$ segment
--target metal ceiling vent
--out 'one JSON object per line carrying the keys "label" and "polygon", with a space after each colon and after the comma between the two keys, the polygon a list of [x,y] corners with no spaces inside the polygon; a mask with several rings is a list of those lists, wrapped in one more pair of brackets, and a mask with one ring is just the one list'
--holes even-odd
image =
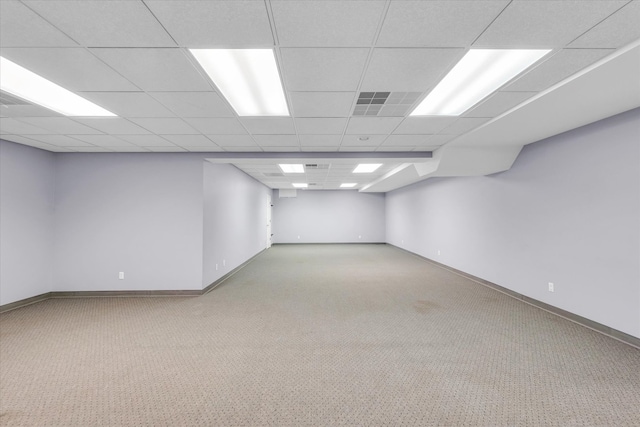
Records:
{"label": "metal ceiling vent", "polygon": [[405,116],[422,95],[420,92],[361,92],[359,96],[353,112],[353,116],[374,116],[401,117]]}
{"label": "metal ceiling vent", "polygon": [[2,91],[1,93],[0,91],[0,105],[8,106],[17,105],[31,105],[29,102],[17,97],[15,97],[7,93]]}
{"label": "metal ceiling vent", "polygon": [[264,176],[271,177],[280,177],[285,176],[281,173],[263,173]]}
{"label": "metal ceiling vent", "polygon": [[319,170],[325,169],[329,169],[330,165],[331,164],[305,164],[305,169],[312,169],[316,170],[321,169]]}

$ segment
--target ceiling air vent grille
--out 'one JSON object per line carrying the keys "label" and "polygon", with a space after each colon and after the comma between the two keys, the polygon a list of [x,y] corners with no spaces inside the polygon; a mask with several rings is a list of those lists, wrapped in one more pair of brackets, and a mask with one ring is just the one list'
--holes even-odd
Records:
{"label": "ceiling air vent grille", "polygon": [[284,175],[281,173],[263,173],[263,175],[270,177],[281,177]]}
{"label": "ceiling air vent grille", "polygon": [[353,112],[353,116],[374,116],[397,117],[402,117],[406,115],[421,96],[423,94],[419,92],[361,92],[359,96]]}
{"label": "ceiling air vent grille", "polygon": [[5,92],[0,92],[0,105],[12,106],[13,105],[31,105],[30,103],[20,98],[16,97],[13,96]]}
{"label": "ceiling air vent grille", "polygon": [[305,164],[305,169],[312,169],[316,170],[321,169],[329,169],[330,165],[331,164]]}

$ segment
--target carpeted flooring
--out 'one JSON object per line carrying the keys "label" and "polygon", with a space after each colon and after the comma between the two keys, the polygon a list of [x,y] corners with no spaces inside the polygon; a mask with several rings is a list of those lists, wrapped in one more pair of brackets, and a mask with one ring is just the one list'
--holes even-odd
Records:
{"label": "carpeted flooring", "polygon": [[475,283],[394,248],[386,245],[302,245],[272,247],[212,292],[200,297],[53,299],[0,315],[0,425],[32,426],[324,426],[341,425],[378,426],[640,426],[640,351]]}

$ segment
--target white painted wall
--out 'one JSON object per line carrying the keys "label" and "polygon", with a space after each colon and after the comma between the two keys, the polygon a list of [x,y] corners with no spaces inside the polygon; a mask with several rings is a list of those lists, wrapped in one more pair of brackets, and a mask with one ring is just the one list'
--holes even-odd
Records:
{"label": "white painted wall", "polygon": [[0,305],[6,304],[45,293],[50,292],[52,283],[53,218],[54,206],[54,153],[0,140]]}
{"label": "white painted wall", "polygon": [[385,242],[385,193],[360,193],[354,190],[336,191],[329,191],[299,190],[296,198],[279,198],[277,192],[274,192],[273,227],[274,243],[372,243]]}
{"label": "white painted wall", "polygon": [[[78,153],[74,154],[58,154],[56,160],[56,193],[54,267],[54,291],[153,290],[202,289],[203,207],[203,156],[165,153]],[[126,278],[120,281],[117,274],[122,271]]]}
{"label": "white painted wall", "polygon": [[[640,108],[527,146],[509,171],[488,177],[432,179],[387,194],[387,242],[547,303],[640,338]],[[548,292],[548,282],[555,282],[555,293]]]}
{"label": "white painted wall", "polygon": [[202,286],[206,287],[266,248],[267,211],[271,189],[229,164],[213,164],[204,160],[204,202],[203,281]]}

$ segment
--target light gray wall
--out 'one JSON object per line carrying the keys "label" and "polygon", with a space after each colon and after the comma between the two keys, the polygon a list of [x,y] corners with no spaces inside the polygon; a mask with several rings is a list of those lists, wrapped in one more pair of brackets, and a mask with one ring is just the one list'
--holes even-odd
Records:
{"label": "light gray wall", "polygon": [[204,161],[204,198],[203,287],[206,287],[267,247],[267,211],[272,190],[231,165],[225,164],[214,164]]}
{"label": "light gray wall", "polygon": [[278,192],[274,190],[273,230],[274,243],[360,243],[385,242],[385,195],[381,193],[360,193],[354,190],[336,191],[308,190],[298,190],[296,198],[278,198]]}
{"label": "light gray wall", "polygon": [[[80,153],[57,155],[54,269],[54,291],[151,290],[202,289],[203,211],[203,156],[165,153]],[[118,280],[119,271],[125,272],[125,280]]]}
{"label": "light gray wall", "polygon": [[[526,146],[510,171],[486,177],[429,180],[387,194],[387,238],[390,243],[539,300],[638,337],[640,331],[640,108],[629,112]],[[555,293],[548,292],[548,282],[555,282]]]}
{"label": "light gray wall", "polygon": [[54,154],[45,151],[5,141],[0,142],[0,306],[5,304],[49,292],[52,285],[52,268],[51,255],[53,247],[54,179]]}

